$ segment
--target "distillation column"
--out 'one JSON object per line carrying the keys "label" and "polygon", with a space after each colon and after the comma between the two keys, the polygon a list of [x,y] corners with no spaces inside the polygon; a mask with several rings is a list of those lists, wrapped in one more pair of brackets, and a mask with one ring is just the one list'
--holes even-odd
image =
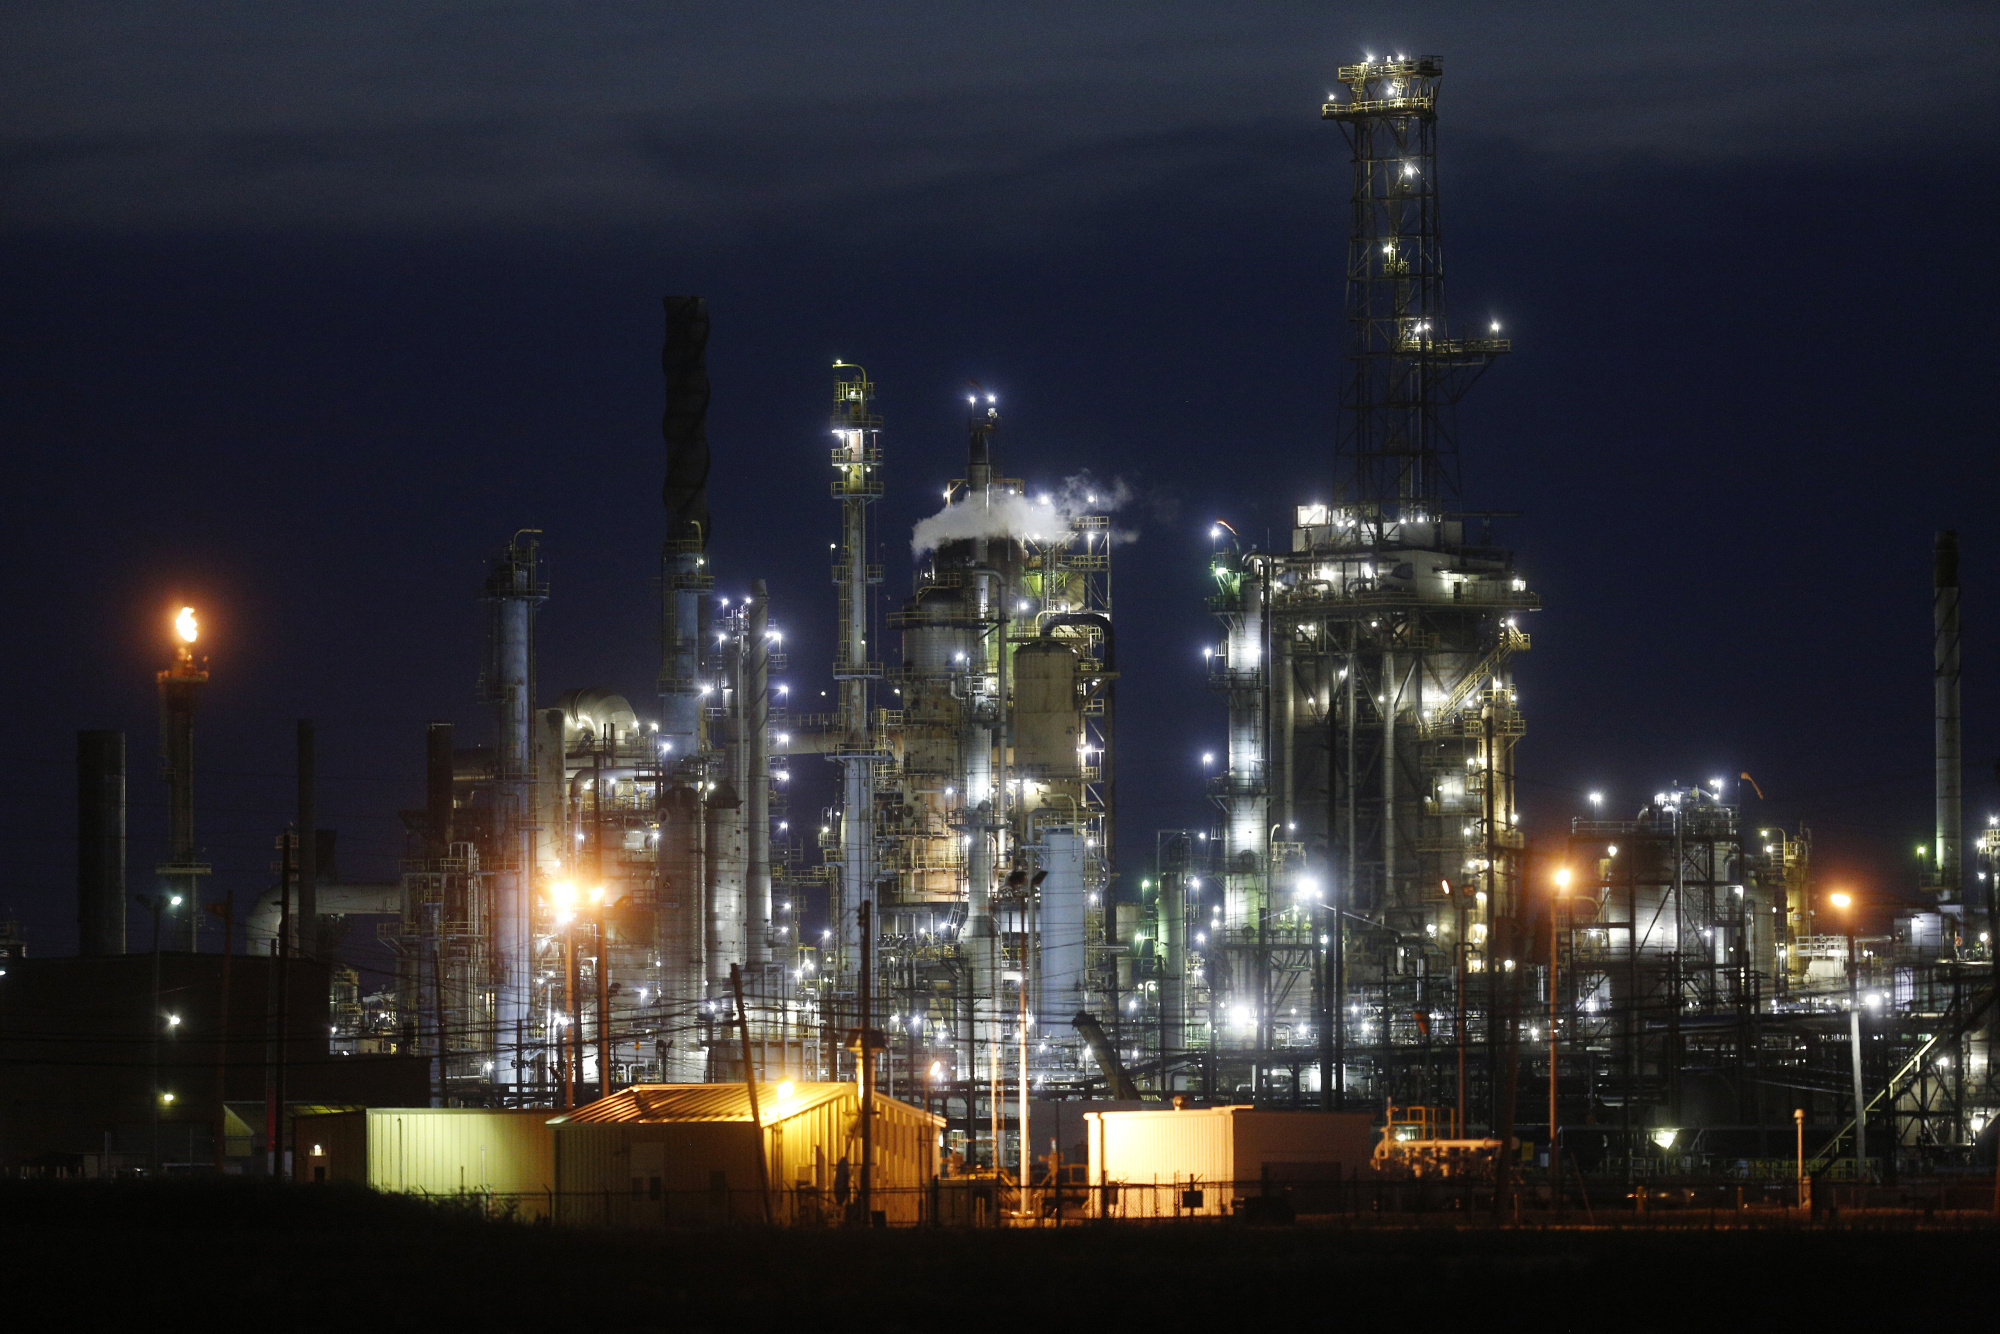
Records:
{"label": "distillation column", "polygon": [[661,963],[664,1025],[662,1077],[666,1082],[697,1082],[705,1077],[705,1059],[699,1040],[707,977],[703,797],[705,736],[703,731],[701,665],[703,596],[714,586],[705,555],[710,526],[706,492],[711,457],[704,424],[711,391],[704,358],[711,323],[704,298],[696,296],[664,297],[665,327],[661,361],[667,390],[661,428],[667,458],[662,493],[668,524],[661,557],[661,667],[657,684],[664,710],[656,760],[660,765],[656,945]]}
{"label": "distillation column", "polygon": [[537,847],[536,782],[532,734],[534,677],[533,621],[548,592],[537,576],[537,543],[522,529],[492,563],[483,593],[491,614],[486,698],[496,709],[494,772],[496,785],[492,832],[494,887],[494,956],[492,984],[497,1000],[494,1045],[502,1054],[496,1069],[497,1082],[516,1085],[531,1080],[531,1001],[534,984],[532,951],[533,877]]}
{"label": "distillation column", "polygon": [[870,653],[871,586],[881,581],[880,569],[868,562],[870,506],[882,495],[880,418],[871,412],[874,388],[862,368],[837,361],[834,370],[852,372],[844,379],[837,374],[831,423],[833,480],[831,492],[842,504],[842,539],[833,573],[839,596],[839,637],[833,673],[840,694],[835,759],[841,769],[838,893],[834,914],[840,950],[832,971],[844,986],[873,986],[873,979],[859,979],[858,909],[863,902],[873,903],[878,875],[874,803],[875,772],[884,757],[872,728],[869,681],[882,676],[882,663]]}

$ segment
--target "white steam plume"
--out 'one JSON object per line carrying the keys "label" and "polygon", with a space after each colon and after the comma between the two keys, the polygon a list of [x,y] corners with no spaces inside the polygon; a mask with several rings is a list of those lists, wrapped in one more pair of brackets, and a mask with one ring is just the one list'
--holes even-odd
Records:
{"label": "white steam plume", "polygon": [[[964,495],[914,526],[912,552],[919,557],[947,542],[981,538],[1008,538],[1050,541],[1068,534],[1072,520],[1083,515],[1113,513],[1132,499],[1130,488],[1120,480],[1100,484],[1083,473],[1066,479],[1060,489],[1030,490],[1024,494],[990,491],[985,495]],[[1116,542],[1132,541],[1137,534],[1113,529],[1110,540]]]}

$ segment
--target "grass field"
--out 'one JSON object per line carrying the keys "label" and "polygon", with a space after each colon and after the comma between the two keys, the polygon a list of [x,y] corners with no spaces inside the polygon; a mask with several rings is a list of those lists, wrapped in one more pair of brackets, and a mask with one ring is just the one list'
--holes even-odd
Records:
{"label": "grass field", "polygon": [[1252,1227],[1236,1223],[1068,1228],[1060,1231],[729,1231],[622,1234],[491,1223],[412,1200],[346,1190],[279,1188],[232,1182],[101,1183],[0,1182],[0,1247],[12,1328],[353,1330],[554,1330],[586,1326],[703,1331],[872,1328],[884,1331],[1249,1329],[1419,1322],[1453,1330],[1654,1331],[1886,1329],[1953,1319],[1990,1329],[2000,1294],[2000,1230],[1857,1229],[1801,1231],[1679,1229],[1655,1232]]}

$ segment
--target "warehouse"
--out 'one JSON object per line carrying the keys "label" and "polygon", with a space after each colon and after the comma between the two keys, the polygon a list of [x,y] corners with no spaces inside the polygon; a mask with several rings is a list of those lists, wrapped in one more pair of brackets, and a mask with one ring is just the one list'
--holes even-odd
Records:
{"label": "warehouse", "polygon": [[1317,1212],[1331,1207],[1330,1184],[1370,1172],[1374,1133],[1372,1113],[1259,1111],[1245,1105],[1214,1108],[1085,1113],[1093,1217],[1166,1217],[1227,1214],[1248,1196],[1287,1196],[1300,1211]]}
{"label": "warehouse", "polygon": [[548,1111],[463,1108],[378,1108],[298,1117],[294,1124],[296,1180],[312,1183],[351,1183],[382,1191],[439,1196],[480,1196],[493,1211],[525,1218],[546,1218],[554,1184],[553,1155]]}
{"label": "warehouse", "polygon": [[[756,1222],[767,1216],[779,1223],[831,1221],[864,1209],[889,1225],[922,1222],[936,1165],[942,1118],[876,1093],[871,1106],[872,1179],[863,1180],[864,1143],[856,1084],[783,1081],[759,1086],[755,1117],[746,1085],[637,1085],[553,1121],[559,1219],[570,1223],[645,1227],[673,1223]],[[764,1159],[760,1173],[757,1125],[761,1120]]]}

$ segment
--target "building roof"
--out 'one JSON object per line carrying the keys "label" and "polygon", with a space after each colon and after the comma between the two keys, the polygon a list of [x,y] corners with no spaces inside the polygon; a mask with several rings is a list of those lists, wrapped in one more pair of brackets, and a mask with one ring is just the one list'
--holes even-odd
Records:
{"label": "building roof", "polygon": [[[662,1084],[633,1086],[551,1121],[553,1125],[572,1124],[698,1122],[749,1122],[751,1118],[747,1090],[742,1083],[719,1084]],[[832,1101],[855,1096],[852,1083],[789,1081],[792,1085],[789,1096],[780,1097],[781,1083],[771,1082],[759,1084],[759,1110],[764,1124],[772,1124]],[[890,1101],[878,1093],[878,1102]]]}

